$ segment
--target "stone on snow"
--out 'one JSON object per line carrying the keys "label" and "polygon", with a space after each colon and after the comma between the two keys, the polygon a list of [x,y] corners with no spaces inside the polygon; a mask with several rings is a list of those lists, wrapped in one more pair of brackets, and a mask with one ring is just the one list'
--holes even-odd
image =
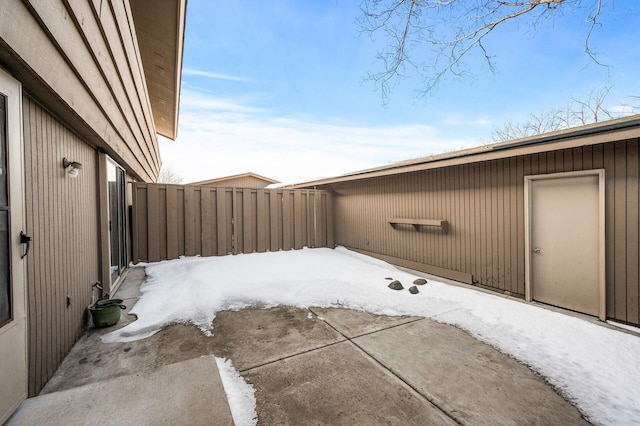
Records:
{"label": "stone on snow", "polygon": [[394,280],[387,286],[390,288],[394,290],[400,290],[404,289],[403,285],[398,280]]}

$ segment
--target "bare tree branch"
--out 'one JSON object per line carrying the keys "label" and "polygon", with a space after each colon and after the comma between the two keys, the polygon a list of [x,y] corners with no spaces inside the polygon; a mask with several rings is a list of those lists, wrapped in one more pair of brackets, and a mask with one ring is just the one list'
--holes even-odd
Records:
{"label": "bare tree branch", "polygon": [[610,91],[610,87],[605,86],[597,92],[590,92],[585,100],[579,100],[572,97],[571,100],[575,107],[572,111],[573,116],[573,121],[581,125],[602,121],[604,119],[613,119],[614,117],[613,113],[604,108],[603,104]]}
{"label": "bare tree branch", "polygon": [[387,102],[391,90],[398,80],[403,78],[407,68],[413,68],[424,80],[422,95],[432,90],[445,75],[464,76],[463,61],[475,50],[480,51],[486,65],[493,72],[494,65],[485,42],[494,31],[509,22],[523,22],[535,28],[538,23],[550,19],[561,9],[578,8],[586,1],[592,7],[586,20],[590,25],[585,39],[585,52],[596,63],[602,65],[590,43],[595,30],[601,25],[599,21],[602,11],[602,0],[362,0],[361,8],[363,13],[359,22],[361,30],[372,38],[380,34],[389,44],[377,54],[383,70],[368,74],[367,79],[374,81],[381,91],[383,103]]}
{"label": "bare tree branch", "polygon": [[491,140],[498,142],[511,140],[569,128],[632,115],[640,112],[640,108],[629,104],[624,104],[613,107],[605,107],[605,102],[612,88],[606,86],[600,89],[589,92],[584,99],[571,98],[565,107],[546,110],[536,114],[531,114],[528,120],[521,122],[509,121],[492,131]]}
{"label": "bare tree branch", "polygon": [[591,37],[593,32],[596,27],[600,27],[601,25],[598,20],[598,18],[601,14],[602,10],[602,0],[597,0],[595,10],[593,14],[589,16],[588,20],[591,24],[587,35],[585,39],[585,51],[594,62],[600,65],[605,66],[598,59],[594,51],[591,49],[590,44]]}
{"label": "bare tree branch", "polygon": [[166,164],[162,164],[157,180],[158,183],[181,184],[183,180],[181,176],[180,176],[174,172],[170,165]]}

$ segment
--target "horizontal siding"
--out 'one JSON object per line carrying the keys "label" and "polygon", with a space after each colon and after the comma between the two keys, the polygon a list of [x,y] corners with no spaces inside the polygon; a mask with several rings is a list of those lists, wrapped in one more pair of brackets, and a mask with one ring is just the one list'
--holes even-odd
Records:
{"label": "horizontal siding", "polygon": [[325,191],[248,188],[220,188],[204,186],[137,183],[133,185],[133,221],[134,261],[156,261],[194,255],[207,256],[298,249],[305,247],[333,247],[333,222],[330,218],[332,206],[331,193]]}
{"label": "horizontal siding", "polygon": [[[639,324],[639,231],[638,138],[619,142],[559,150],[356,181],[333,184],[336,243],[356,249],[472,275],[474,284],[522,297],[525,291],[524,202],[524,176],[530,175],[604,168],[606,173],[606,247],[607,317],[632,324]],[[387,218],[439,219],[448,221],[448,228],[422,227],[417,232],[412,225],[399,225],[395,229],[387,223]]]}
{"label": "horizontal siding", "polygon": [[35,98],[61,118],[86,141],[104,150],[135,176],[148,181],[156,180],[160,165],[159,152],[141,63],[130,16],[126,2],[69,2],[60,0],[42,1],[6,0],[0,15],[0,37],[10,50],[0,51],[0,63],[12,72]]}
{"label": "horizontal siding", "polygon": [[[98,278],[98,230],[96,209],[97,191],[96,152],[29,97],[23,97],[25,164],[26,233],[33,237],[32,249],[27,257],[27,283],[29,342],[29,396],[35,396],[50,378],[84,330],[86,307],[91,303],[91,286]],[[82,163],[83,167],[77,178],[71,178],[62,167],[63,157]],[[67,296],[71,302],[67,307]]]}

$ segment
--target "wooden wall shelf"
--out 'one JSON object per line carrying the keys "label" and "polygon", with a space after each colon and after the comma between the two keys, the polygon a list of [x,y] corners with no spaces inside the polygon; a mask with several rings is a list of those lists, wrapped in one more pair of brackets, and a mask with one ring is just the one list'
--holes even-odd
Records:
{"label": "wooden wall shelf", "polygon": [[421,219],[399,218],[390,218],[386,220],[395,230],[398,224],[403,224],[412,225],[417,232],[421,226],[439,227],[445,229],[446,229],[447,225],[447,221],[439,219]]}

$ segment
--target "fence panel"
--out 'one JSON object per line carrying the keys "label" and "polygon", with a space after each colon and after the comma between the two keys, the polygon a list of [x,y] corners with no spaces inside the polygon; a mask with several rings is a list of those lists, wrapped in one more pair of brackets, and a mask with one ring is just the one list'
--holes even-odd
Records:
{"label": "fence panel", "polygon": [[298,249],[304,247],[333,247],[333,226],[332,195],[329,191],[307,190],[233,188],[146,183],[135,183],[133,193],[133,258],[135,263],[142,261],[152,262],[196,255],[207,256]]}

